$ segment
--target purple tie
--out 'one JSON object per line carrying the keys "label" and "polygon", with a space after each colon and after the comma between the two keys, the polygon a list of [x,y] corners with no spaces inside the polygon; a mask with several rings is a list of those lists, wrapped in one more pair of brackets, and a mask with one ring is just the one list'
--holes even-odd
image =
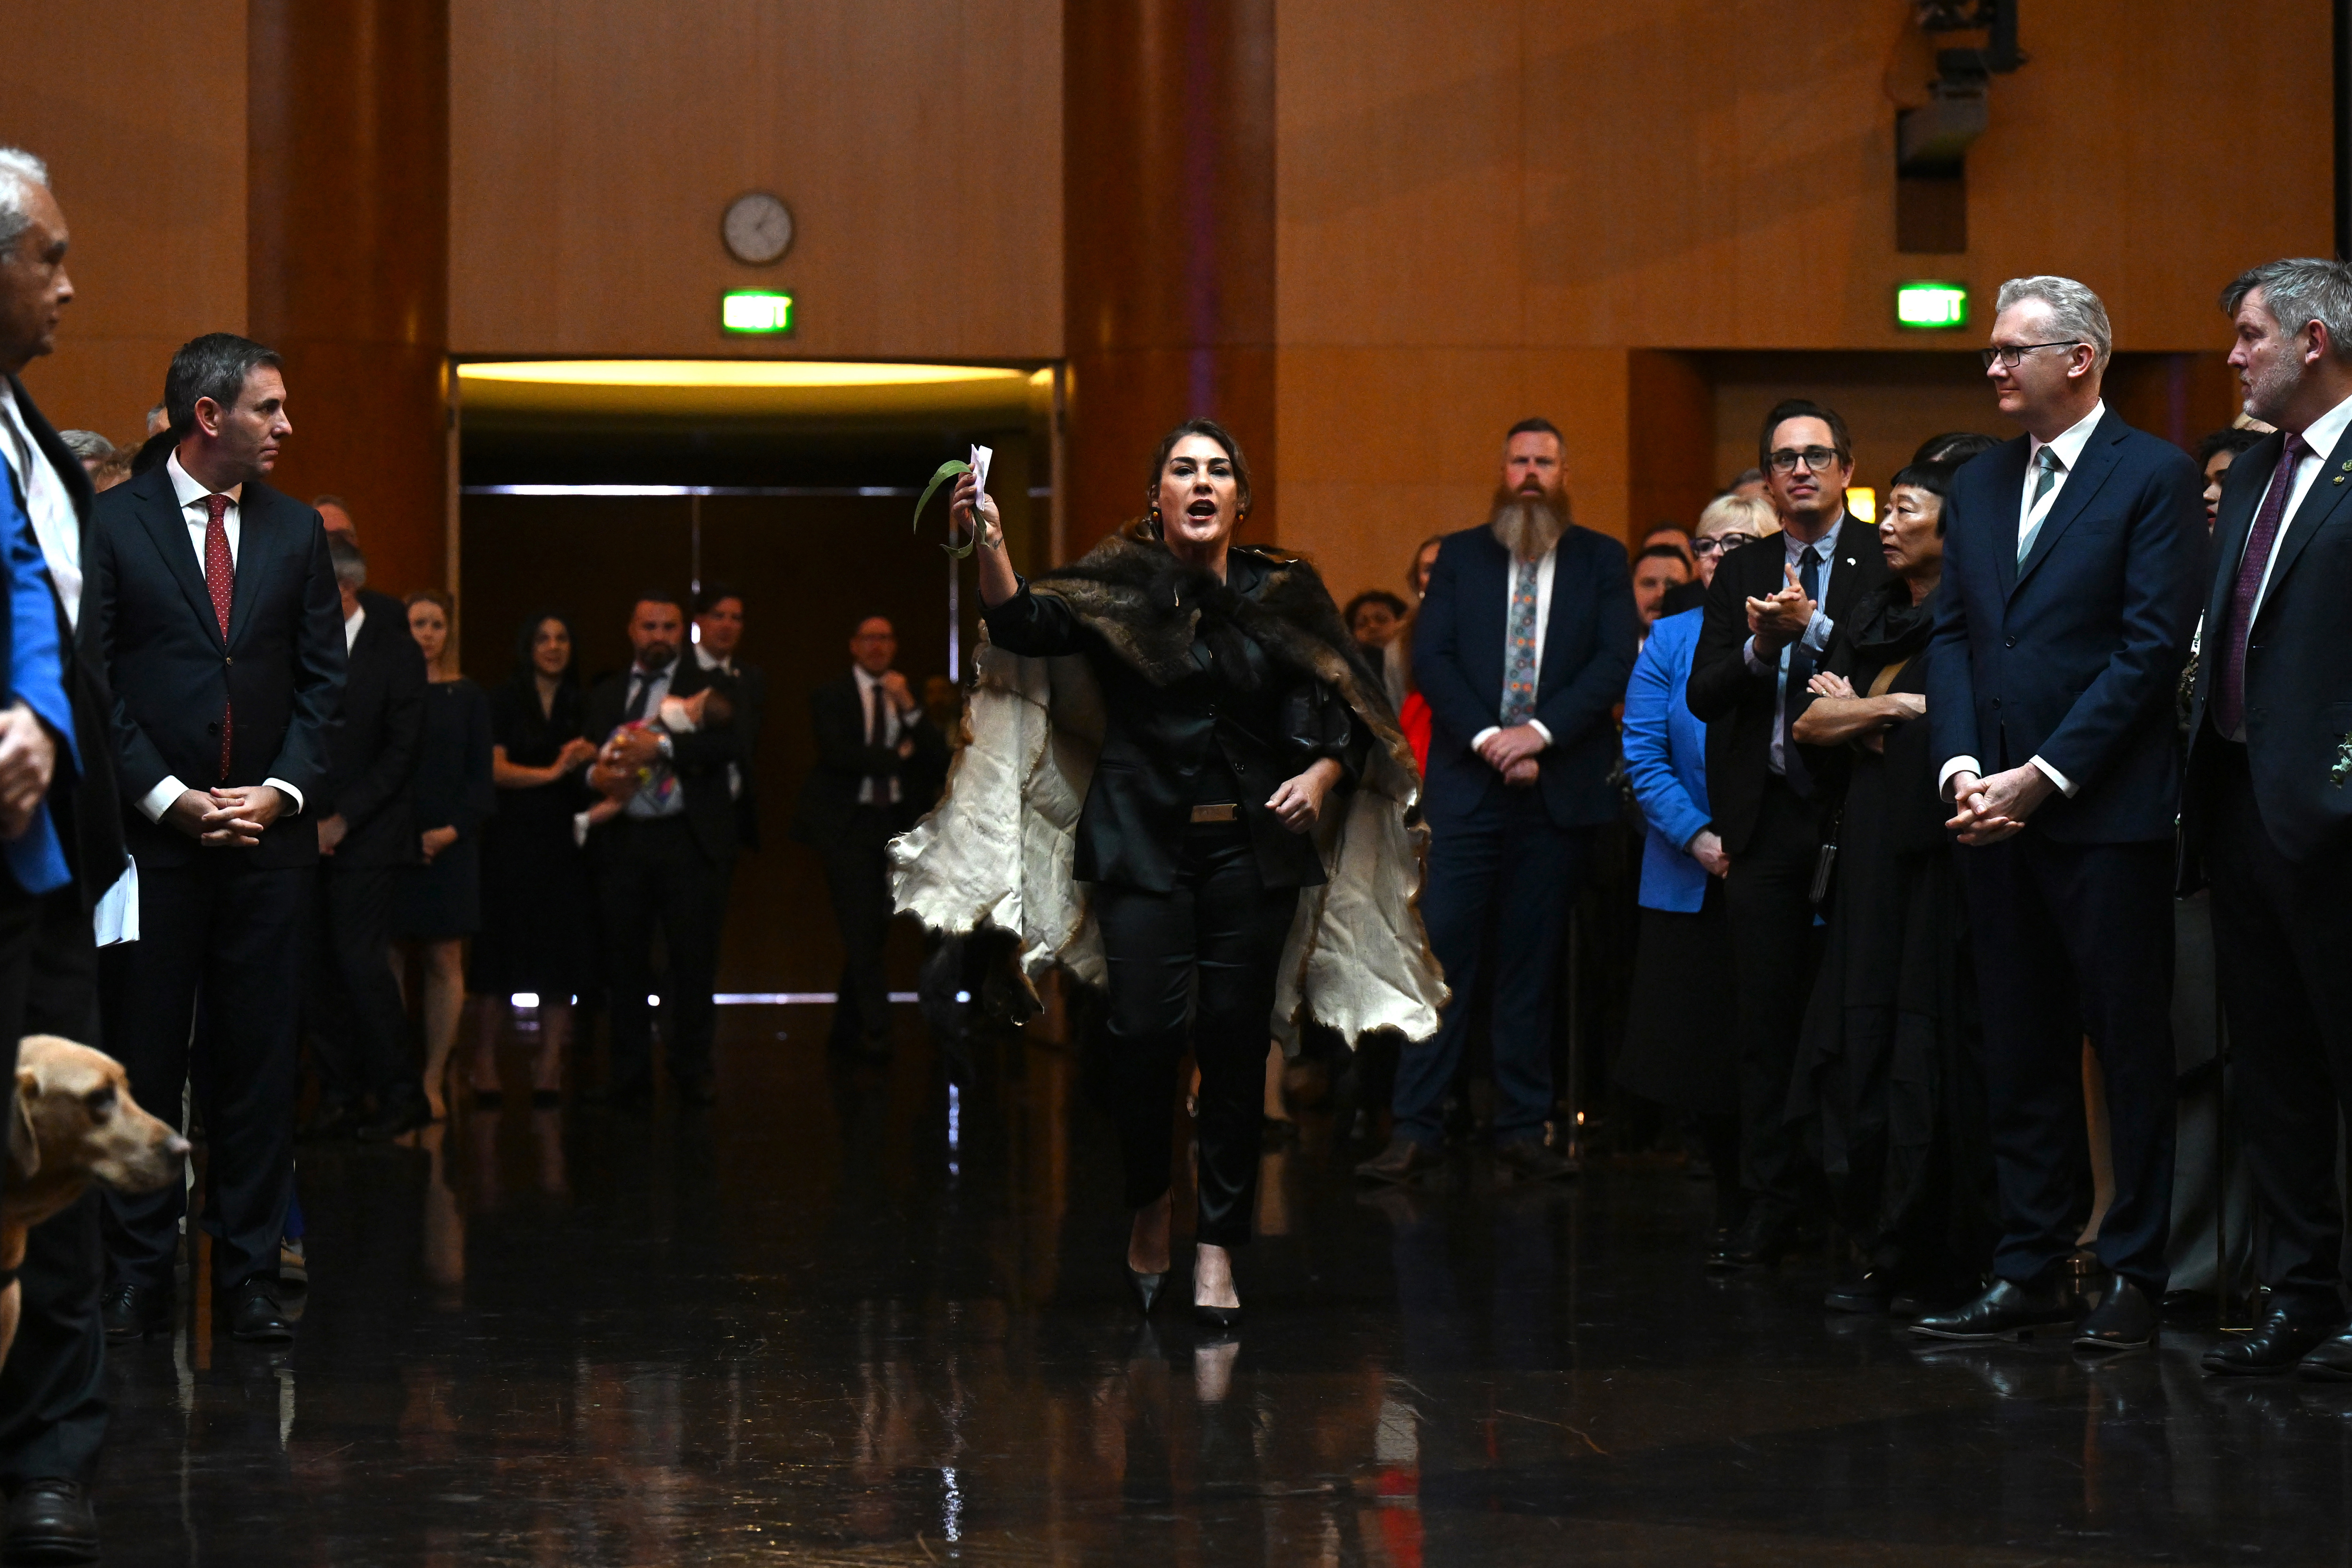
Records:
{"label": "purple tie", "polygon": [[2215,722],[2222,737],[2235,736],[2243,729],[2245,651],[2257,601],[2285,514],[2298,461],[2311,450],[2298,434],[2289,433],[2261,508],[2252,528],[2231,596],[2227,621],[2218,630],[2220,659],[2213,699]]}

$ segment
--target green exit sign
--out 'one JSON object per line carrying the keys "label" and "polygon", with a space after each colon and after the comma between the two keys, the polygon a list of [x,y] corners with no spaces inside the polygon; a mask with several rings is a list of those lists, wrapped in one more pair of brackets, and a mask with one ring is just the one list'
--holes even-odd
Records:
{"label": "green exit sign", "polygon": [[1898,284],[1895,311],[1899,328],[1927,331],[1954,330],[1966,326],[1968,318],[1968,291],[1965,285],[1940,281],[1914,281]]}
{"label": "green exit sign", "polygon": [[793,295],[767,290],[730,290],[721,296],[721,322],[723,330],[731,333],[783,334],[793,331]]}

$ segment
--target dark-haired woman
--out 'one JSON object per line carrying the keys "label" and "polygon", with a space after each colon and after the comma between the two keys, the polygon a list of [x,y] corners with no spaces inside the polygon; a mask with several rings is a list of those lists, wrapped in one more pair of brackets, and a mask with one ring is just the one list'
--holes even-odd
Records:
{"label": "dark-haired woman", "polygon": [[1915,463],[1895,475],[1878,534],[1892,576],[1842,620],[1822,671],[1810,683],[1817,697],[1792,731],[1800,742],[1849,748],[1852,771],[1840,818],[1827,945],[1805,1022],[1792,1110],[1811,1106],[1818,1121],[1822,1158],[1847,1227],[1863,1250],[1859,1275],[1832,1288],[1824,1304],[1841,1311],[1880,1311],[1973,1294],[1993,1243],[1990,1139],[1976,1059],[1976,993],[1966,949],[1967,924],[1926,715],[1929,644],[1943,561],[1944,502],[1951,465]]}
{"label": "dark-haired woman", "polygon": [[[991,649],[1041,659],[1082,654],[1099,689],[1099,745],[1063,876],[1086,886],[1099,935],[1109,1015],[1095,1088],[1118,1128],[1130,1226],[1126,1267],[1147,1312],[1171,1262],[1171,1131],[1179,1061],[1189,1043],[1200,1072],[1193,1304],[1207,1321],[1229,1325],[1239,1312],[1230,1253],[1250,1238],[1260,1152],[1263,1065],[1280,978],[1307,975],[1302,1007],[1353,1036],[1347,1018],[1317,1005],[1318,975],[1350,971],[1387,937],[1405,949],[1386,994],[1404,1002],[1405,1032],[1433,1033],[1441,986],[1410,905],[1412,845],[1402,823],[1414,778],[1387,698],[1312,567],[1277,552],[1234,542],[1251,500],[1246,464],[1233,437],[1213,421],[1194,420],[1170,433],[1151,466],[1149,515],[1073,565],[1024,584],[1007,558],[994,505],[968,476],[957,485],[950,514],[959,533],[977,528],[981,592]],[[994,754],[992,691],[987,670],[974,692],[971,742],[940,811],[901,845],[902,868],[935,847],[950,858],[987,835],[988,824],[958,816],[960,795],[1027,767]],[[1377,917],[1365,876],[1384,867],[1403,887]],[[1360,942],[1318,945],[1311,936],[1339,919]],[[1059,891],[1033,884],[1019,889],[1032,903]],[[901,904],[932,914],[902,885]]]}
{"label": "dark-haired woman", "polygon": [[594,757],[595,746],[583,736],[583,697],[576,674],[573,637],[564,616],[543,612],[520,627],[510,678],[489,695],[492,773],[499,805],[484,837],[483,927],[474,944],[468,984],[483,1008],[470,1078],[478,1098],[494,1100],[500,1091],[494,1054],[497,1012],[516,994],[538,998],[541,1037],[531,1074],[534,1103],[554,1104],[560,1089],[564,1048],[571,1037],[573,1001],[588,985],[592,962],[591,895],[584,856],[574,837],[573,814],[588,802],[580,773]]}
{"label": "dark-haired woman", "polygon": [[411,801],[421,860],[408,868],[394,925],[395,938],[418,942],[424,961],[425,1092],[435,1121],[445,1115],[444,1082],[464,1007],[464,942],[480,928],[480,827],[494,808],[488,704],[479,686],[459,674],[452,637],[453,600],[438,589],[410,594],[405,602],[410,631],[425,658],[428,677]]}

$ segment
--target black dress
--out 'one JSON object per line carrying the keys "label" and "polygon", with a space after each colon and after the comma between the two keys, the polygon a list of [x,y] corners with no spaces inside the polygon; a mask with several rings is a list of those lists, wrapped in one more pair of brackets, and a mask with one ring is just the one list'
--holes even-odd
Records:
{"label": "black dress", "polygon": [[[572,814],[590,804],[576,773],[545,785],[495,789],[496,808],[483,833],[482,924],[471,949],[468,987],[477,994],[501,997],[525,992],[557,998],[580,995],[589,988],[593,963],[592,898],[584,853],[573,838]],[[520,689],[509,683],[489,696],[491,740],[515,766],[543,767],[552,763],[564,743],[582,735],[584,702],[578,687],[559,686],[551,708],[543,712],[535,682]]]}
{"label": "black dress", "polygon": [[444,941],[471,936],[481,927],[481,827],[494,809],[489,706],[482,689],[467,679],[461,678],[426,687],[413,796],[415,832],[455,826],[459,836],[430,861],[407,868],[394,932],[402,939]]}
{"label": "black dress", "polygon": [[[1821,1159],[1845,1223],[1875,1267],[1910,1282],[1969,1289],[1990,1260],[1995,1230],[1990,1139],[1979,1067],[1977,997],[1957,863],[1937,786],[1937,761],[1924,718],[1887,729],[1883,752],[1852,746],[1851,773],[1836,835],[1839,847],[1824,954],[1804,1024],[1790,1113],[1813,1119]],[[1926,692],[1934,600],[1914,608],[1904,583],[1892,581],[1854,608],[1824,664],[1863,693]]]}

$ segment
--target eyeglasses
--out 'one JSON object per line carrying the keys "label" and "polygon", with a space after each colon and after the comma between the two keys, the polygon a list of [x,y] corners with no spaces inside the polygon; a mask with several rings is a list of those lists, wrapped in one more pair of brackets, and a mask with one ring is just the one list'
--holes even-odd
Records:
{"label": "eyeglasses", "polygon": [[1692,548],[1696,556],[1707,556],[1720,552],[1727,552],[1743,545],[1753,542],[1758,536],[1740,531],[1730,531],[1720,534],[1700,537],[1693,542]]}
{"label": "eyeglasses", "polygon": [[1984,367],[1990,370],[1997,361],[2005,368],[2016,369],[2026,353],[2041,349],[2054,347],[2070,348],[2080,344],[2080,339],[2019,345],[1999,346],[1979,351],[1979,358]]}
{"label": "eyeglasses", "polygon": [[1815,446],[1798,449],[1776,449],[1769,454],[1769,460],[1773,470],[1781,473],[1793,472],[1801,458],[1811,472],[1825,472],[1832,464],[1843,460],[1843,454],[1832,448]]}

